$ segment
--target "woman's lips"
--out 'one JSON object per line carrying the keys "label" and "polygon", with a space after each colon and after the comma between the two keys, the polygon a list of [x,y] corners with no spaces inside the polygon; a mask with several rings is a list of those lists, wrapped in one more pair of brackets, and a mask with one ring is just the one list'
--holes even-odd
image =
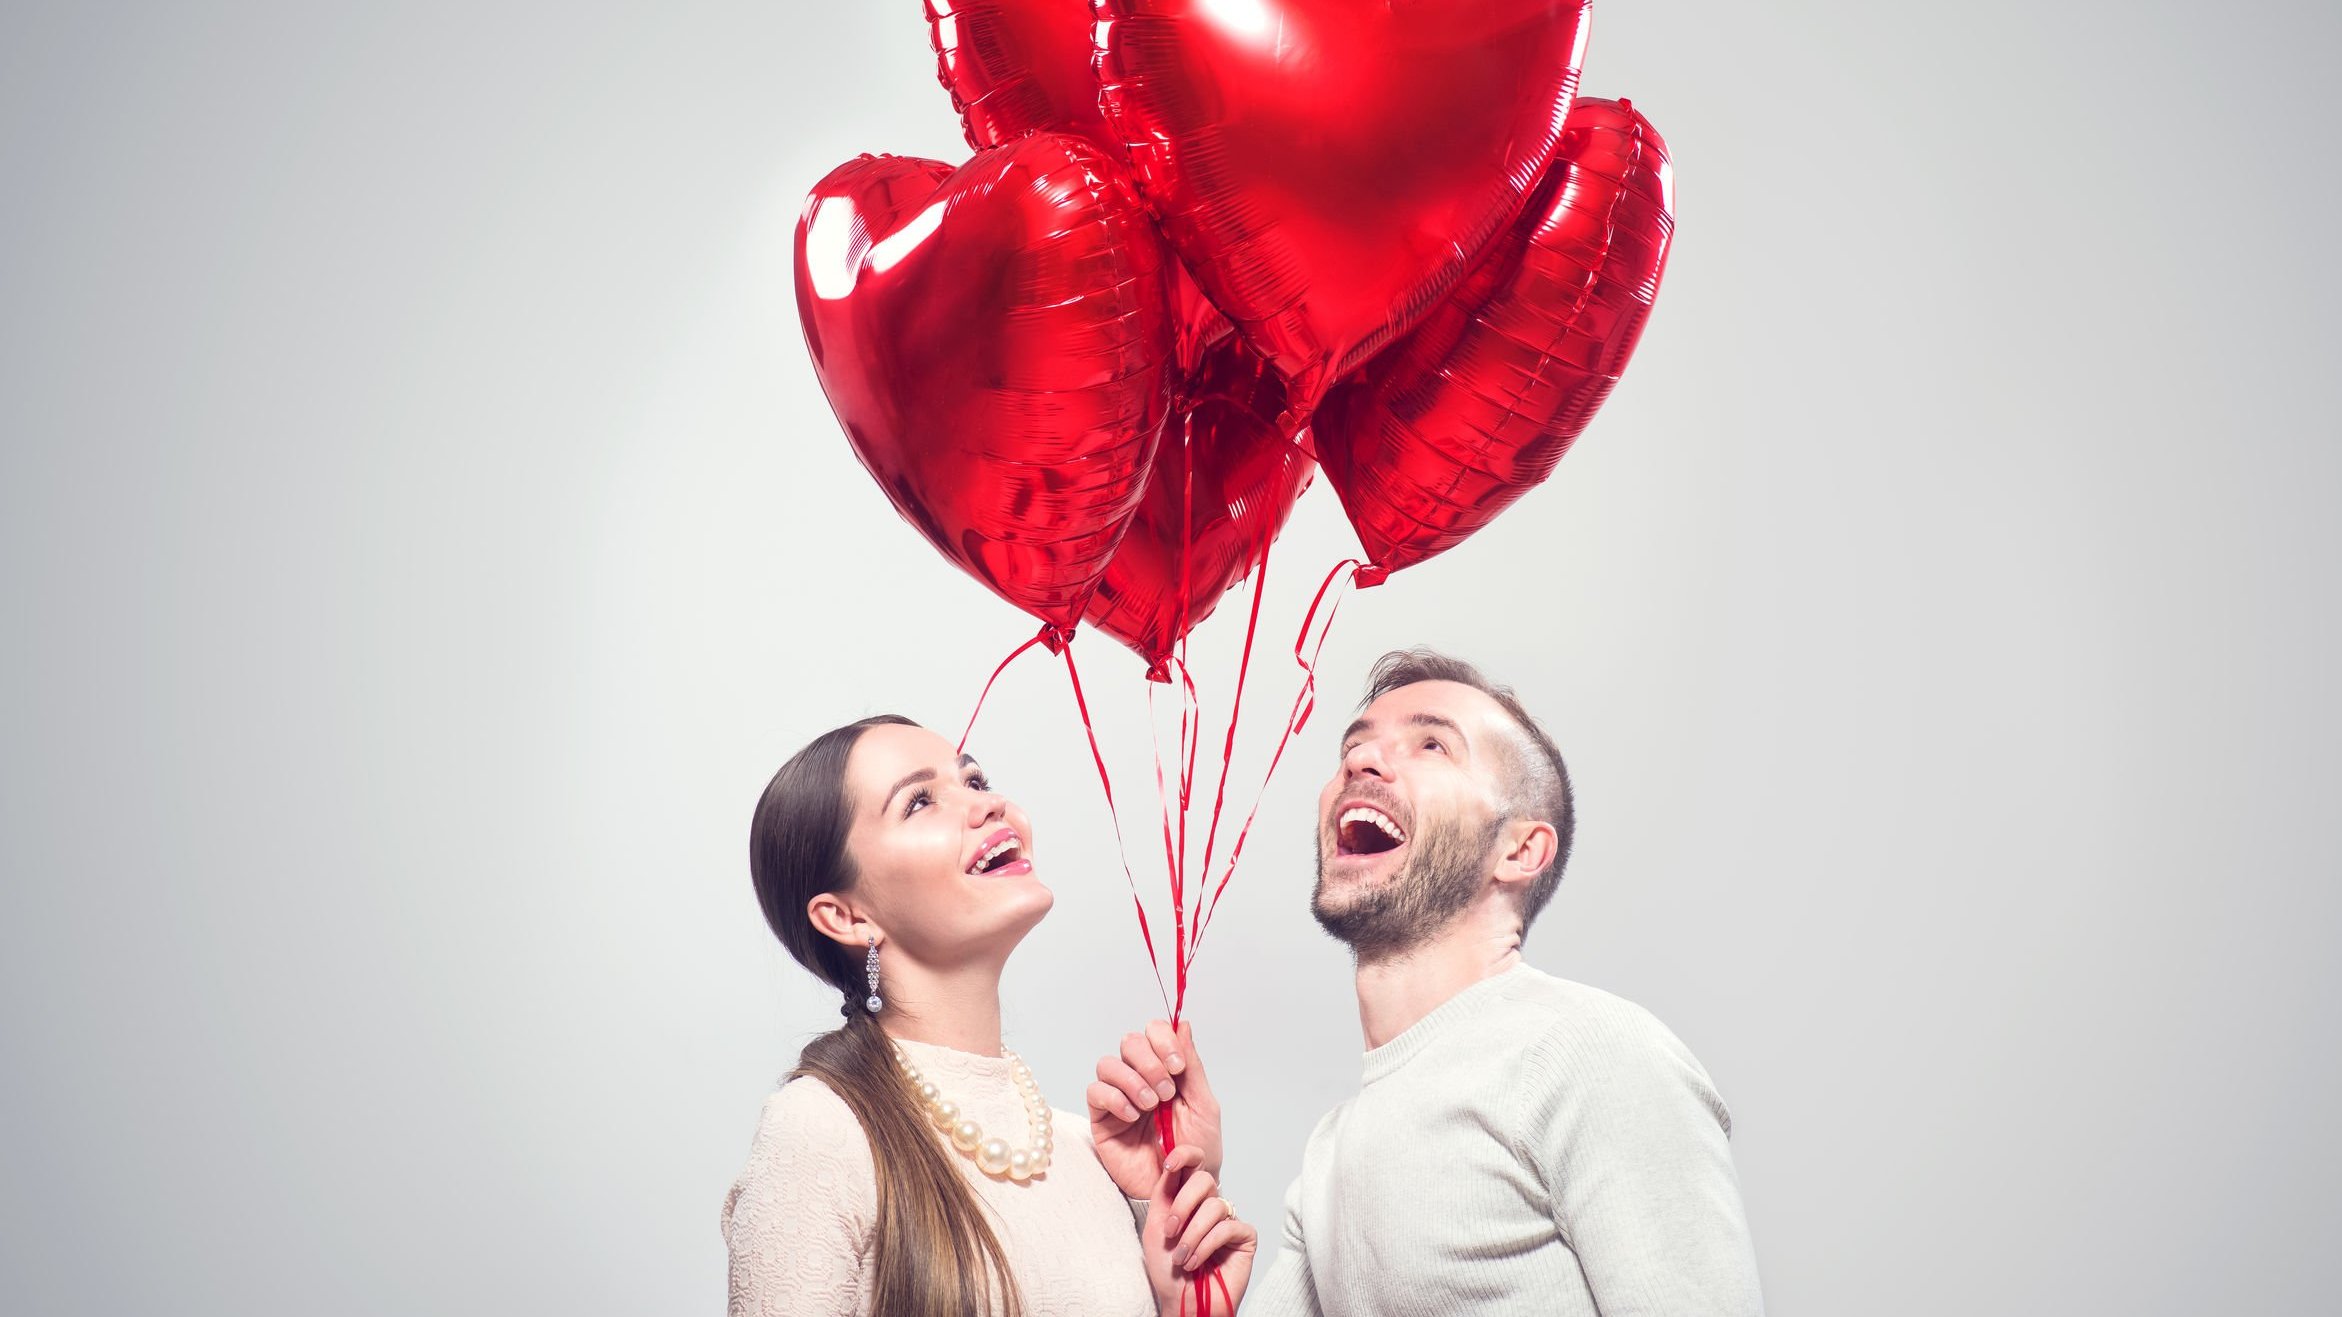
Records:
{"label": "woman's lips", "polygon": [[[1025,872],[1030,870],[1029,861],[1025,855],[1023,839],[1011,828],[1003,827],[987,837],[978,848],[974,856],[964,867],[963,872],[969,876],[993,876],[1009,871],[1020,863],[1026,865]],[[987,862],[995,860],[1002,856],[1010,857],[987,868]]]}

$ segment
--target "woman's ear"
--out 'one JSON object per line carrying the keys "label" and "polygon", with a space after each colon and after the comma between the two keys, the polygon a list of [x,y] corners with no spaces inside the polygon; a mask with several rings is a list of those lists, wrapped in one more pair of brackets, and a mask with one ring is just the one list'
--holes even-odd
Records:
{"label": "woman's ear", "polygon": [[807,908],[809,920],[816,931],[838,943],[858,948],[866,945],[870,935],[884,935],[837,893],[827,892],[812,897]]}

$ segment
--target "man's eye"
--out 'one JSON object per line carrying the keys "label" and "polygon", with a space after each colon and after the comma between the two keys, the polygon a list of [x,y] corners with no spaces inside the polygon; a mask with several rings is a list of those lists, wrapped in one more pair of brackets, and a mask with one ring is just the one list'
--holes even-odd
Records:
{"label": "man's eye", "polygon": [[1427,738],[1422,745],[1426,749],[1435,751],[1445,754],[1446,748],[1443,743],[1436,738]]}

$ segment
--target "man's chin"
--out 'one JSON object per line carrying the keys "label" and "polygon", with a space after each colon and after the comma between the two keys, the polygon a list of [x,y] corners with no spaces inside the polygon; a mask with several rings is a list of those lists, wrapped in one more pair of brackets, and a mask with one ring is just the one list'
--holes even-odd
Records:
{"label": "man's chin", "polygon": [[1389,899],[1386,895],[1399,872],[1397,866],[1360,865],[1340,867],[1330,865],[1321,867],[1312,900],[1312,911],[1322,917],[1339,917],[1370,903]]}
{"label": "man's chin", "polygon": [[1311,914],[1324,931],[1340,940],[1345,940],[1346,919],[1355,902],[1336,896],[1330,896],[1322,887],[1311,902]]}
{"label": "man's chin", "polygon": [[1379,885],[1370,886],[1354,883],[1337,886],[1322,883],[1311,902],[1312,915],[1322,930],[1362,959],[1379,959],[1412,942],[1420,933],[1405,919],[1394,921],[1390,887]]}

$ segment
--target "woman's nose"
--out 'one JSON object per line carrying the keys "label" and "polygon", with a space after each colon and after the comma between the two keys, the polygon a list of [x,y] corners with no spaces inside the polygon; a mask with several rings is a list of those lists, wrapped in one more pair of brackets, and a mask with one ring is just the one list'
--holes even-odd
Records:
{"label": "woman's nose", "polygon": [[969,805],[970,826],[979,826],[1004,815],[1006,802],[1002,796],[987,790],[979,790],[970,792]]}

